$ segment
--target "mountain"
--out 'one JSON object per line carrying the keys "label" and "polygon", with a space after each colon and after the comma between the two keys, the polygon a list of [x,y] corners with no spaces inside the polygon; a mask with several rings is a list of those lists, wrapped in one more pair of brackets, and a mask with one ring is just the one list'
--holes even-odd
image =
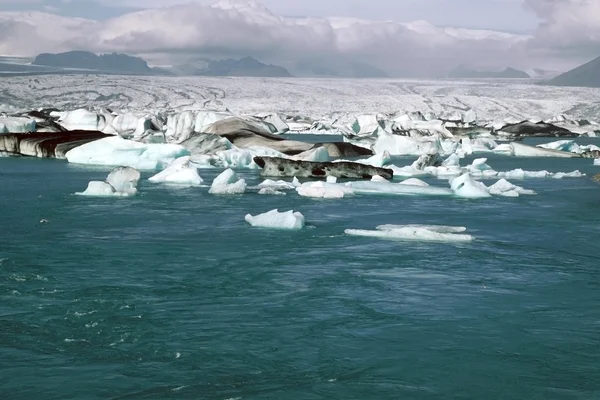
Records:
{"label": "mountain", "polygon": [[46,53],[39,54],[34,60],[32,64],[33,65],[66,69],[81,69],[106,72],[134,74],[152,74],[153,70],[148,65],[146,61],[140,58],[117,53],[105,54],[99,56],[91,52],[83,51],[72,51],[68,52],[56,54]]}
{"label": "mountain", "polygon": [[264,64],[252,57],[245,57],[238,60],[228,59],[217,61],[210,61],[205,69],[197,71],[196,75],[211,76],[236,76],[240,77],[244,76],[253,77],[290,77],[292,76],[287,69],[279,66]]}
{"label": "mountain", "polygon": [[600,87],[600,56],[598,58],[554,78],[543,83],[548,85],[561,86],[597,87]]}
{"label": "mountain", "polygon": [[502,71],[481,71],[468,69],[461,65],[449,74],[449,78],[478,79],[526,79],[531,78],[530,75],[523,71],[518,70],[509,67]]}

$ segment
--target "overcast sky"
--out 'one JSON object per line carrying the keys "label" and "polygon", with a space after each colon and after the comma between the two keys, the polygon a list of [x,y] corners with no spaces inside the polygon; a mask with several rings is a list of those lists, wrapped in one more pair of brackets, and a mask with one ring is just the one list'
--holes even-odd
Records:
{"label": "overcast sky", "polygon": [[[526,70],[537,68],[563,71],[600,56],[600,0],[260,0],[218,0],[198,0],[194,2],[175,0],[0,0],[0,11],[45,11],[53,14],[0,13],[0,55],[34,56],[42,52],[58,52],[72,50],[87,50],[99,53],[113,51],[142,56],[155,64],[181,63],[202,59],[238,58],[248,56],[290,68],[306,65],[330,68],[359,63],[377,67],[393,76],[430,77],[443,76],[461,64],[471,68],[500,69],[511,67]],[[83,21],[72,17],[81,17],[95,21]]]}
{"label": "overcast sky", "polygon": [[[532,33],[540,21],[533,11],[525,9],[522,0],[264,0],[260,2],[278,15],[289,16],[329,17],[338,16],[377,20],[394,20],[400,22],[407,22],[417,20],[425,20],[435,25],[498,30],[521,33]],[[121,15],[135,10],[173,5],[179,3],[188,3],[194,0],[0,0],[0,10],[41,10],[50,11],[66,16],[93,19],[105,19]],[[198,3],[211,3],[211,0],[197,0]]]}

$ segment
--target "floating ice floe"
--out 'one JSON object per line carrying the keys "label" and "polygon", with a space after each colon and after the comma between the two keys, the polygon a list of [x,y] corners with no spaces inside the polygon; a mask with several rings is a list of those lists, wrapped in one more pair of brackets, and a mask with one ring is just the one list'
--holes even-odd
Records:
{"label": "floating ice floe", "polygon": [[494,195],[498,195],[508,197],[518,197],[521,195],[536,195],[535,191],[525,189],[519,186],[513,184],[504,179],[501,179],[493,185],[488,188],[490,194]]}
{"label": "floating ice floe", "polygon": [[320,182],[307,182],[296,188],[297,193],[302,197],[306,197],[328,199],[340,199],[354,194],[354,191],[350,188],[346,186],[334,183]]}
{"label": "floating ice floe", "polygon": [[209,190],[209,194],[222,195],[227,195],[242,194],[245,192],[247,185],[244,179],[239,179],[236,173],[232,169],[228,169],[215,178]]}
{"label": "floating ice floe", "polygon": [[376,230],[364,230],[348,229],[344,232],[348,235],[355,236],[370,237],[395,240],[416,241],[445,242],[469,242],[475,239],[471,235],[461,233],[466,231],[466,228],[460,227],[425,225],[383,225],[377,227]]}
{"label": "floating ice floe", "polygon": [[22,117],[0,117],[0,134],[17,133],[36,132],[36,121],[33,119]]}
{"label": "floating ice floe", "polygon": [[392,182],[364,181],[360,181],[350,182],[346,184],[347,188],[351,189],[354,193],[359,194],[402,195],[408,196],[413,195],[445,196],[449,196],[453,195],[453,191],[447,188],[429,186],[424,182],[416,184],[416,180],[407,183],[403,182],[398,183]]}
{"label": "floating ice floe", "polygon": [[105,181],[90,181],[85,191],[76,193],[77,195],[103,197],[125,197],[134,196],[137,192],[137,186],[141,177],[141,175],[139,171],[133,168],[127,167],[121,167],[114,170],[110,173]]}
{"label": "floating ice floe", "polygon": [[202,184],[203,180],[198,173],[198,170],[192,164],[189,156],[184,156],[172,162],[166,169],[148,179],[150,182],[159,183],[166,183],[174,185],[190,187],[188,186],[198,186]]}
{"label": "floating ice floe", "polygon": [[120,137],[116,136],[102,139],[87,143],[71,150],[64,155],[70,163],[95,165],[118,166],[127,166],[143,170],[154,170],[166,168],[170,164],[176,159],[185,156],[189,156],[189,151],[185,148],[179,145],[173,144],[146,144],[124,139]]}
{"label": "floating ice floe", "polygon": [[392,161],[390,153],[387,150],[382,153],[373,155],[373,156],[366,159],[360,159],[352,161],[342,159],[333,161],[334,162],[352,162],[371,166],[381,168],[387,165]]}
{"label": "floating ice floe", "polygon": [[299,212],[289,211],[281,213],[276,209],[263,214],[253,216],[248,213],[245,217],[246,222],[255,227],[290,230],[301,230],[305,225],[305,217]]}
{"label": "floating ice floe", "polygon": [[445,153],[439,138],[431,137],[420,137],[416,138],[385,133],[383,133],[378,136],[372,150],[377,154],[382,154],[387,151],[391,155],[414,155],[418,156],[428,154]]}
{"label": "floating ice floe", "polygon": [[266,188],[278,190],[293,190],[301,185],[297,178],[294,178],[292,182],[282,180],[276,181],[269,179],[267,179],[259,184],[258,187],[262,189]]}
{"label": "floating ice floe", "polygon": [[451,177],[450,182],[451,188],[456,196],[467,198],[487,198],[491,196],[487,187],[481,182],[475,181],[468,172],[458,177],[452,178]]}
{"label": "floating ice floe", "polygon": [[260,189],[258,192],[259,195],[269,195],[282,196],[286,196],[286,193],[272,188],[267,187]]}
{"label": "floating ice floe", "polygon": [[546,149],[555,150],[577,154],[582,154],[589,151],[600,151],[600,147],[593,145],[581,145],[577,144],[574,140],[560,140],[552,142],[538,145],[537,147],[545,148]]}
{"label": "floating ice floe", "polygon": [[594,165],[596,166],[600,166],[600,159],[594,159]]}
{"label": "floating ice floe", "polygon": [[495,152],[501,154],[509,155],[517,157],[536,157],[571,158],[578,157],[578,155],[570,152],[562,151],[553,149],[527,145],[515,142],[511,142],[513,143],[500,145],[493,150]]}

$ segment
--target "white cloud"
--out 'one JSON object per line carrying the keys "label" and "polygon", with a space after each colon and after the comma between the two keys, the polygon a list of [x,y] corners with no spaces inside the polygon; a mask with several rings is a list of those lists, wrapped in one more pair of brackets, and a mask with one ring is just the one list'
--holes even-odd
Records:
{"label": "white cloud", "polygon": [[[192,4],[145,10],[98,22],[86,22],[41,13],[17,14],[0,13],[0,54],[35,54],[41,51],[59,51],[71,49],[86,49],[98,52],[115,51],[146,55],[177,55],[179,59],[206,56],[215,58],[252,55],[264,61],[290,66],[299,61],[342,63],[352,60],[374,65],[395,75],[408,76],[441,76],[460,64],[485,66],[527,68],[575,63],[574,51],[580,57],[596,57],[590,50],[600,42],[600,0],[524,0],[526,4],[543,22],[533,36],[472,29],[441,28],[422,21],[403,23],[347,18],[285,18],[274,14],[254,1],[222,0],[218,5]],[[122,6],[140,6],[135,0],[119,1]],[[144,6],[161,6],[165,1],[144,2]],[[494,0],[514,4],[516,0]]]}

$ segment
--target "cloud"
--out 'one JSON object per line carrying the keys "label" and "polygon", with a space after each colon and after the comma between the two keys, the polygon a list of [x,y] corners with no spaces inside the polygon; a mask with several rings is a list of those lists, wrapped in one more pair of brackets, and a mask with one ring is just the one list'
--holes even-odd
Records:
{"label": "cloud", "polygon": [[[429,77],[442,76],[460,64],[473,66],[503,68],[507,66],[526,69],[573,62],[575,56],[592,58],[592,51],[598,42],[598,20],[600,0],[525,0],[526,7],[543,21],[534,35],[511,34],[487,30],[439,27],[424,21],[405,23],[348,18],[281,17],[255,1],[222,0],[214,5],[196,3],[132,12],[103,21],[86,21],[40,13],[0,15],[0,52],[6,54],[34,54],[41,51],[60,51],[74,49],[102,52],[119,51],[162,61],[191,59],[254,56],[264,61],[292,67],[301,62],[319,63],[326,66],[357,62],[376,66],[395,76]],[[136,6],[135,1],[120,1],[122,6]],[[164,1],[154,1],[145,5],[161,6]],[[494,0],[513,4],[516,0]]]}
{"label": "cloud", "polygon": [[529,48],[533,51],[557,58],[567,58],[577,60],[591,59],[600,55],[600,0],[525,0],[525,6],[537,14],[542,21],[537,30],[533,39],[529,44]]}

